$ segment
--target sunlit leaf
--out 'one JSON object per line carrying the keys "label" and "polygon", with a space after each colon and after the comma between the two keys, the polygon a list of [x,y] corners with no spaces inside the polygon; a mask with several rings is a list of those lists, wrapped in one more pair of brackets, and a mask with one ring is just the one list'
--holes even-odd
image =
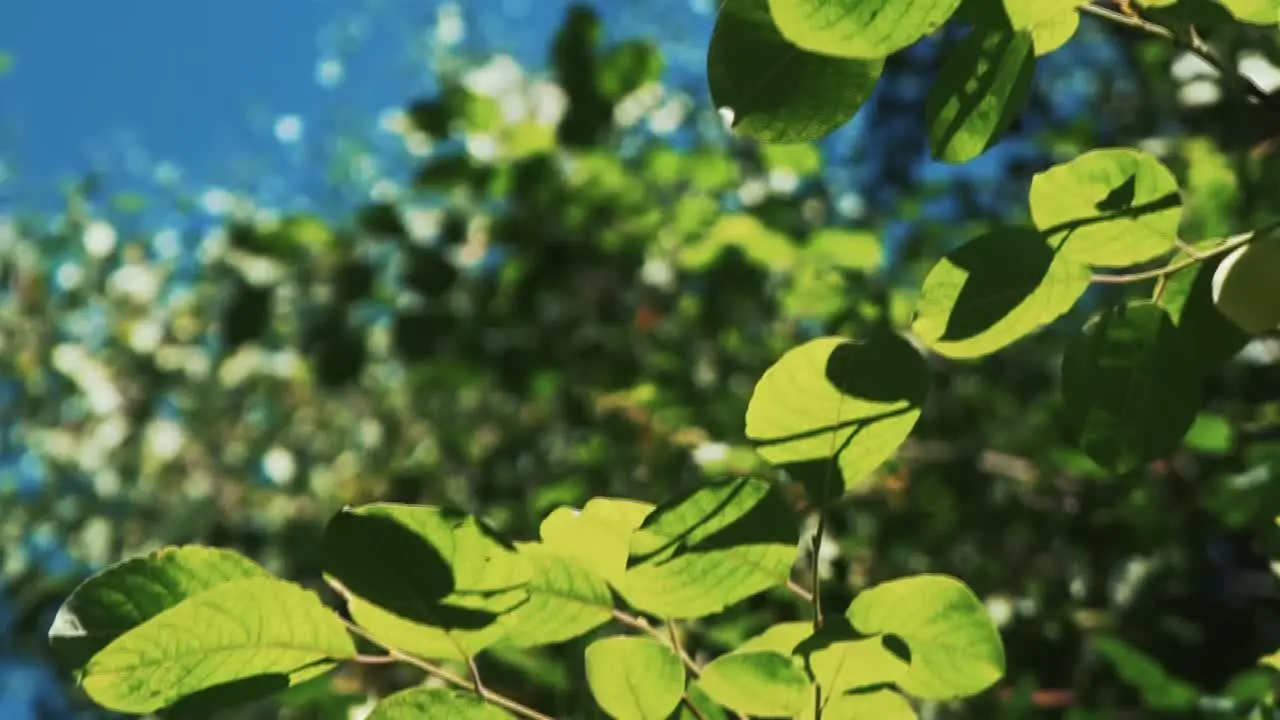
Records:
{"label": "sunlit leaf", "polygon": [[606,579],[576,558],[564,555],[540,543],[519,543],[516,548],[528,562],[532,575],[527,586],[529,598],[501,621],[507,625],[504,642],[515,647],[529,647],[562,642],[584,634],[608,621],[614,608],[613,597]]}
{"label": "sunlit leaf", "polygon": [[499,708],[473,695],[465,695],[444,688],[414,687],[391,695],[379,701],[365,720],[503,720],[513,717]]}
{"label": "sunlit leaf", "polygon": [[802,712],[804,707],[812,702],[812,693],[809,680],[802,669],[796,666],[788,656],[767,650],[755,651],[739,651],[720,656],[705,666],[700,679],[701,686],[715,701],[736,712],[767,717],[792,717]]}
{"label": "sunlit leaf", "polygon": [[1037,174],[1033,179],[1030,192],[1030,210],[1036,225],[1062,253],[1084,264],[1105,267],[1123,267],[1151,260],[1173,249],[1182,215],[1182,203],[1176,180],[1170,171],[1152,155],[1132,149],[1111,148],[1091,151]]}
{"label": "sunlit leaf", "polygon": [[[139,714],[154,712],[195,694],[218,692],[237,695],[238,701],[275,692],[330,668],[337,661],[353,658],[356,649],[341,620],[312,593],[294,584],[272,578],[251,578],[225,581],[160,612],[110,643],[86,664],[79,682],[93,701],[108,709]],[[210,705],[227,704],[224,698],[214,703],[208,695]]]}
{"label": "sunlit leaf", "polygon": [[1028,228],[1000,228],[964,244],[941,259],[927,275],[911,327],[913,332],[936,352],[947,357],[969,359],[991,354],[1021,339],[1061,317],[1072,308],[1089,287],[1091,274],[1089,269],[1069,257],[1056,253],[1040,233]]}
{"label": "sunlit leaf", "polygon": [[770,12],[781,34],[791,43],[811,51],[837,57],[869,59],[883,58],[914,43],[940,27],[959,8],[960,0],[769,0]]}
{"label": "sunlit leaf", "polygon": [[474,654],[501,638],[506,627],[498,618],[529,601],[530,566],[525,558],[474,517],[434,507],[381,503],[345,510],[332,519],[325,532],[322,547],[326,575],[339,583],[350,597],[351,615],[374,635],[400,649],[426,657],[458,659],[464,654]]}
{"label": "sunlit leaf", "polygon": [[[860,485],[873,470],[892,455],[914,427],[929,389],[930,379],[927,366],[915,348],[897,335],[881,334],[857,341],[834,337],[817,338],[789,351],[765,372],[755,388],[746,413],[746,433],[767,461],[798,473],[816,501],[831,500]],[[830,461],[836,461],[841,476],[827,486]]]}
{"label": "sunlit leaf", "polygon": [[76,672],[95,654],[117,638],[155,616],[202,592],[229,581],[272,577],[265,569],[238,553],[228,550],[196,546],[166,547],[113,565],[83,582],[60,607],[49,631],[50,647],[62,666]]}
{"label": "sunlit leaf", "polygon": [[1004,675],[1005,657],[1000,636],[984,604],[959,580],[945,575],[925,574],[882,583],[858,594],[848,610],[848,619],[856,630],[865,634],[891,634],[902,639],[910,652],[909,668],[894,682],[904,691],[919,698],[940,699],[971,696],[988,688]]}
{"label": "sunlit leaf", "polygon": [[683,496],[658,506],[632,536],[628,569],[617,588],[631,606],[665,618],[690,618],[713,614],[748,597],[785,582],[795,558],[799,528],[776,488],[763,481],[746,478],[710,482]]}
{"label": "sunlit leaf", "polygon": [[679,704],[685,685],[685,669],[680,659],[669,646],[647,637],[614,636],[595,641],[585,651],[586,680],[596,702],[613,720],[665,720]]}

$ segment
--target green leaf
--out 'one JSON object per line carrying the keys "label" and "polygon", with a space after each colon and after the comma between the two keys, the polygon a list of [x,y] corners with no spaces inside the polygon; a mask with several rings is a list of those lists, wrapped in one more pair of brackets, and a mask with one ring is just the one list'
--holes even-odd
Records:
{"label": "green leaf", "polygon": [[540,534],[545,544],[556,552],[576,559],[609,581],[618,581],[626,571],[632,532],[640,526],[653,509],[651,504],[632,500],[609,498],[593,498],[580,510],[562,506],[549,514],[540,524]]}
{"label": "green leaf", "polygon": [[1040,0],[1036,3],[1025,0],[1003,0],[1003,5],[1012,29],[1030,32],[1032,36],[1036,55],[1041,56],[1058,49],[1073,37],[1079,25],[1079,13],[1076,8],[1083,4],[1085,0]]}
{"label": "green leaf", "polygon": [[[842,695],[831,699],[824,709],[824,718],[873,718],[877,720],[916,720],[917,716],[910,702],[900,694],[889,690],[882,690],[874,692]],[[814,711],[810,707],[807,712],[801,716],[801,720],[812,720]]]}
{"label": "green leaf", "polygon": [[685,673],[681,660],[669,646],[647,637],[616,636],[594,641],[585,651],[586,680],[596,703],[614,720],[665,720],[679,704],[684,691]]}
{"label": "green leaf", "polygon": [[812,702],[810,683],[803,670],[797,667],[788,656],[770,651],[736,651],[719,657],[705,666],[700,678],[701,686],[715,701],[736,712],[767,717],[792,717],[801,713],[806,705]]}
{"label": "green leaf", "polygon": [[233,580],[272,577],[265,569],[243,556],[233,551],[198,546],[165,547],[147,555],[126,560],[101,571],[79,585],[58,610],[49,632],[50,648],[64,670],[78,671],[97,653],[119,637],[157,615],[204,591]]}
{"label": "green leaf", "polygon": [[1066,314],[1089,287],[1091,274],[1087,267],[1055,251],[1040,233],[1029,228],[998,228],[959,247],[940,260],[925,278],[911,330],[935,352],[954,359],[971,359],[990,354],[1025,337]]}
{"label": "green leaf", "polygon": [[326,575],[341,584],[349,594],[351,615],[376,637],[401,650],[435,659],[462,659],[462,654],[473,655],[502,637],[505,626],[498,618],[529,601],[530,568],[526,558],[474,517],[434,507],[381,503],[345,510],[333,518],[326,529],[322,544]]}
{"label": "green leaf", "polygon": [[1065,416],[1081,450],[1100,466],[1117,474],[1131,471],[1172,451],[1190,428],[1201,405],[1202,383],[1190,342],[1161,307],[1145,301],[1106,310],[1086,324],[1083,332],[1073,337],[1065,351],[1062,366],[1062,388]]}
{"label": "green leaf", "polygon": [[802,478],[816,502],[833,501],[841,494],[836,486],[826,488],[826,477],[832,458],[838,463],[845,491],[857,488],[874,469],[892,455],[913,429],[929,390],[930,378],[927,366],[915,348],[899,336],[884,332],[859,341],[835,337],[818,338],[792,349],[766,371],[754,389],[746,414],[746,436],[758,445],[758,451],[768,462],[785,468]]}
{"label": "green leaf", "polygon": [[852,60],[807,52],[784,39],[770,19],[768,0],[725,0],[721,7],[707,53],[707,77],[712,98],[717,108],[728,109],[732,115],[730,125],[734,131],[762,142],[795,143],[821,138],[850,120],[869,97],[883,69],[883,61]]}
{"label": "green leaf", "polygon": [[1280,274],[1280,238],[1273,234],[1269,237],[1255,239],[1246,245],[1233,250],[1225,256],[1213,274],[1211,293],[1215,308],[1242,331],[1251,335],[1260,335],[1280,328],[1280,287],[1275,280]]}
{"label": "green leaf", "polygon": [[1161,162],[1151,155],[1133,149],[1102,149],[1085,153],[1071,161],[1054,166],[1034,176],[1030,192],[1030,210],[1036,226],[1047,234],[1060,252],[1088,265],[1107,267],[1123,267],[1151,260],[1173,249],[1182,215],[1182,203],[1175,177]]}
{"label": "green leaf", "polygon": [[312,593],[296,585],[273,578],[248,578],[223,582],[157,614],[110,643],[86,664],[79,683],[94,701],[107,709],[136,714],[152,713],[201,692],[234,690],[244,693],[237,701],[276,692],[331,668],[337,661],[353,658],[356,650],[341,620]]}
{"label": "green leaf", "polygon": [[1007,130],[1020,112],[1029,94],[1035,67],[1032,40],[1028,32],[991,31],[979,28],[948,52],[927,99],[925,108],[931,150],[935,158],[952,163],[965,163],[981,155]]}
{"label": "green leaf", "polygon": [[[1197,367],[1205,374],[1213,372],[1239,352],[1249,342],[1249,335],[1221,313],[1213,301],[1213,277],[1225,256],[1219,255],[1198,262],[1167,277],[1163,288],[1157,288],[1156,301],[1168,314],[1185,336],[1196,338],[1191,349]],[[1210,240],[1191,245],[1194,251],[1207,251],[1220,244],[1221,240]],[[1186,261],[1187,254],[1180,252],[1170,260],[1170,265]]]}
{"label": "green leaf", "polygon": [[959,580],[946,575],[925,574],[882,583],[858,594],[848,610],[848,619],[856,630],[865,634],[891,634],[903,639],[910,652],[909,668],[895,683],[907,693],[924,699],[947,699],[974,695],[989,687],[1003,676],[1005,668],[1004,651],[1000,636],[982,602]]}
{"label": "green leaf", "polygon": [[824,707],[836,702],[840,696],[849,691],[897,682],[909,671],[910,665],[886,648],[882,637],[834,641],[809,653],[808,659],[811,670],[823,693],[822,699]]}
{"label": "green leaf", "polygon": [[1125,642],[1113,637],[1099,636],[1092,639],[1092,648],[1109,661],[1123,680],[1140,692],[1145,706],[1155,711],[1174,712],[1186,712],[1195,708],[1201,694],[1196,687],[1171,675],[1154,659]]}
{"label": "green leaf", "polygon": [[960,5],[960,0],[769,0],[769,10],[780,33],[790,42],[809,51],[837,57],[868,59],[884,58],[912,44],[941,27]]}
{"label": "green leaf", "polygon": [[791,172],[800,177],[806,177],[820,174],[823,166],[820,147],[811,141],[792,144],[767,144],[759,146],[761,161],[766,170]]}
{"label": "green leaf", "polygon": [[806,261],[844,270],[871,272],[878,270],[883,266],[884,256],[883,245],[878,235],[870,231],[839,228],[824,228],[813,231],[802,253]]}
{"label": "green leaf", "polygon": [[664,59],[660,51],[650,42],[641,40],[633,40],[620,43],[612,47],[602,58],[597,73],[597,82],[601,96],[615,103],[646,84],[659,81],[664,71]]}
{"label": "green leaf", "polygon": [[771,626],[758,635],[747,640],[738,647],[734,652],[770,651],[790,656],[803,641],[812,635],[812,623],[803,621],[782,622]]}
{"label": "green leaf", "polygon": [[516,647],[529,647],[563,642],[587,633],[611,619],[614,606],[613,597],[606,579],[572,556],[565,556],[540,543],[519,543],[516,548],[529,563],[532,574],[528,587],[529,599],[502,620],[506,627],[504,643]]}
{"label": "green leaf", "polygon": [[697,709],[697,713],[693,712],[687,704],[682,702],[679,708],[679,713],[675,720],[730,720],[724,708],[711,699],[702,688],[700,682],[695,679],[687,684],[685,696]]}
{"label": "green leaf", "polygon": [[1280,3],[1276,0],[1219,0],[1235,18],[1243,22],[1264,25],[1275,25],[1280,22]]}
{"label": "green leaf", "polygon": [[442,688],[414,687],[391,695],[378,702],[366,720],[504,720],[513,716],[473,695],[465,695]]}
{"label": "green leaf", "polygon": [[698,270],[706,268],[715,262],[727,248],[737,248],[749,259],[762,267],[775,271],[790,269],[795,263],[800,250],[790,237],[767,226],[757,216],[747,213],[721,215],[701,239],[682,247],[677,261],[681,267]]}
{"label": "green leaf", "polygon": [[1220,415],[1209,413],[1200,413],[1196,417],[1191,427],[1181,441],[1190,449],[1201,453],[1212,455],[1227,455],[1235,445],[1235,434],[1234,429],[1228,419]]}
{"label": "green leaf", "polygon": [[795,520],[776,487],[757,479],[746,478],[713,481],[656,508],[631,538],[629,566],[617,589],[632,607],[665,618],[692,618],[712,614],[746,598],[785,583],[795,558],[798,532]]}

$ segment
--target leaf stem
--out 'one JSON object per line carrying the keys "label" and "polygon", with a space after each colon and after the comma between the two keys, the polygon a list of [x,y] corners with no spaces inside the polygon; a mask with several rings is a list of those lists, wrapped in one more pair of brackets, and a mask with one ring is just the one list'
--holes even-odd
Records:
{"label": "leaf stem", "polygon": [[806,604],[811,604],[813,601],[813,596],[811,592],[792,579],[788,579],[787,585],[787,589],[795,595]]}
{"label": "leaf stem", "polygon": [[1165,278],[1202,261],[1230,252],[1250,243],[1259,235],[1280,226],[1280,219],[1258,229],[1229,237],[1216,247],[1187,257],[1181,260],[1153,270],[1122,274],[1094,274],[1091,279],[1092,283],[1107,284],[1125,284]]}
{"label": "leaf stem", "polygon": [[1199,56],[1225,77],[1234,78],[1235,82],[1245,94],[1253,97],[1273,110],[1280,110],[1277,106],[1276,101],[1248,77],[1234,71],[1230,67],[1196,31],[1192,26],[1184,37],[1172,29],[1141,17],[1135,14],[1131,15],[1089,2],[1079,6],[1080,12],[1169,41],[1178,47]]}
{"label": "leaf stem", "polygon": [[[384,664],[392,662],[401,662],[416,667],[428,675],[465,690],[475,693],[481,700],[502,708],[526,720],[556,720],[551,717],[504,696],[487,690],[479,683],[479,673],[470,655],[464,654],[475,681],[469,681],[423,659],[398,649],[380,640],[354,622],[340,616],[340,620],[351,633],[386,651],[386,656],[357,654],[353,659],[357,662],[372,664]],[[326,576],[325,581],[349,606],[352,599],[350,591],[341,583]]]}
{"label": "leaf stem", "polygon": [[390,662],[402,662],[413,666],[433,677],[465,690],[475,693],[483,700],[506,710],[526,720],[556,720],[551,717],[504,696],[487,690],[483,695],[474,683],[423,659],[397,649],[378,639],[358,625],[344,618],[340,619],[350,632],[387,651],[387,656],[367,655],[356,655],[355,660],[363,663],[384,664]]}

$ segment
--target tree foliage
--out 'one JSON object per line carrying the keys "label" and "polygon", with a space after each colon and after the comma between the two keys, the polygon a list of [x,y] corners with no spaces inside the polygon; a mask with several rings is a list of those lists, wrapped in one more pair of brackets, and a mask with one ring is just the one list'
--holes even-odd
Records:
{"label": "tree foliage", "polygon": [[[1075,455],[1054,461],[1109,487],[1136,486],[1182,442],[1214,447],[1207,387],[1249,338],[1280,329],[1272,224],[1226,229],[1207,240],[1185,235],[1192,214],[1175,170],[1150,151],[1128,147],[1091,148],[1033,175],[1022,221],[983,227],[924,268],[917,288],[851,312],[832,296],[875,293],[881,248],[858,231],[812,227],[794,214],[720,213],[714,197],[734,185],[742,167],[721,157],[646,146],[634,162],[597,149],[621,108],[661,71],[661,60],[642,42],[602,47],[592,16],[578,12],[565,20],[553,56],[566,108],[554,121],[504,119],[497,101],[460,79],[404,113],[413,133],[440,140],[458,130],[491,150],[433,157],[416,172],[417,187],[450,196],[435,242],[418,242],[411,214],[375,200],[341,229],[301,215],[274,222],[238,217],[226,230],[242,279],[222,321],[229,351],[273,332],[263,319],[295,264],[323,273],[328,291],[311,299],[303,389],[350,386],[367,361],[348,314],[378,287],[363,259],[343,246],[344,233],[377,237],[396,254],[409,298],[396,306],[383,351],[414,367],[410,396],[379,398],[388,407],[429,403],[438,428],[404,428],[399,448],[482,475],[499,449],[450,431],[460,416],[491,423],[491,446],[512,435],[537,435],[551,417],[588,430],[618,410],[648,438],[638,456],[570,432],[546,444],[582,467],[594,456],[621,475],[644,472],[653,491],[647,499],[619,497],[610,474],[581,481],[582,506],[527,491],[545,459],[527,458],[520,476],[496,485],[518,502],[534,499],[544,515],[523,533],[456,503],[363,497],[396,492],[352,491],[308,542],[321,583],[300,587],[236,551],[187,545],[145,553],[96,573],[68,596],[48,637],[54,652],[95,704],[134,715],[174,708],[207,711],[297,689],[343,664],[408,664],[441,683],[387,694],[370,718],[553,717],[485,686],[477,658],[575,643],[575,663],[597,708],[617,720],[691,717],[913,718],[921,704],[986,695],[1013,667],[993,609],[957,573],[925,572],[864,582],[850,598],[824,590],[823,550],[839,507],[869,492],[920,426],[928,406],[948,406],[935,386],[936,369],[1004,353],[1067,325],[1055,402]],[[1213,57],[1177,13],[1203,10],[1204,2],[1140,3],[1143,11],[1062,0],[727,0],[706,53],[710,93],[734,133],[765,144],[751,162],[805,176],[816,173],[803,145],[848,122],[869,97],[891,57],[940,30],[963,26],[970,33],[951,45],[925,105],[930,151],[946,164],[974,161],[1000,141],[1027,106],[1034,71],[1091,15]],[[1090,647],[1154,708],[1192,708],[1200,693],[1121,639],[1103,634]],[[807,617],[740,629],[710,657],[689,653],[686,634],[700,622],[775,596],[792,598]],[[697,423],[740,429],[741,440],[700,465],[693,483],[675,456],[708,439]],[[750,386],[746,405],[688,417],[662,393],[670,384],[696,400]],[[1220,3],[1241,23],[1280,25],[1280,12],[1269,1]],[[525,335],[509,313],[532,306],[545,316],[555,342]],[[481,235],[503,239],[498,267],[462,262]],[[680,346],[676,327],[717,326],[708,348]],[[923,533],[944,540],[959,519],[944,501]],[[711,281],[711,291],[685,301],[662,289],[679,280]],[[618,345],[657,348],[643,366],[605,352]],[[626,295],[611,289],[646,267],[653,281]],[[280,284],[255,282],[245,266],[268,265]],[[551,290],[569,282],[579,294],[572,303]],[[1082,309],[1083,300],[1099,288],[1116,292]],[[587,319],[623,317],[597,333]],[[492,381],[508,394],[488,397],[478,390]],[[802,528],[799,510],[816,513],[816,527]],[[481,378],[467,375],[473,364],[497,369]],[[629,386],[641,373],[664,382]],[[787,331],[765,336],[766,320]],[[461,321],[449,302],[474,313]]]}

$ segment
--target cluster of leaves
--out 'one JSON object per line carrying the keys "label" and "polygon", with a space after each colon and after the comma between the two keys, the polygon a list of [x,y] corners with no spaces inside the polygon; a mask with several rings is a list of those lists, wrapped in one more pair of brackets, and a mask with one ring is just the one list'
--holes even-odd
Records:
{"label": "cluster of leaves", "polygon": [[[248,345],[298,333],[262,320],[291,282],[306,288],[309,373],[274,396],[345,386],[396,363],[416,368],[410,382],[368,394],[401,433],[384,453],[433,457],[432,476],[478,475],[486,501],[507,506],[530,502],[529,476],[576,470],[597,497],[578,511],[560,507],[542,521],[537,542],[512,542],[477,517],[430,506],[375,503],[344,510],[326,525],[313,555],[345,605],[344,615],[233,552],[186,546],[129,560],[88,580],[68,601],[52,633],[52,644],[97,703],[126,712],[237,702],[296,685],[343,662],[411,664],[469,694],[424,685],[385,698],[375,712],[394,717],[540,715],[487,689],[476,668],[477,654],[588,638],[581,660],[598,706],[615,717],[719,717],[721,707],[751,716],[912,717],[906,696],[934,700],[978,694],[1002,675],[1004,650],[984,607],[961,582],[939,574],[887,580],[860,590],[843,615],[821,612],[822,591],[799,590],[821,622],[777,622],[703,665],[684,656],[680,636],[694,621],[788,584],[799,536],[784,496],[797,480],[825,520],[846,492],[865,490],[918,424],[933,381],[922,351],[969,361],[1009,346],[1066,315],[1091,284],[1157,284],[1147,299],[1104,309],[1070,342],[1061,370],[1066,415],[1080,449],[1110,473],[1131,473],[1169,452],[1198,421],[1200,383],[1248,339],[1220,308],[1225,282],[1213,283],[1229,252],[1276,245],[1247,235],[1201,244],[1178,240],[1183,210],[1174,176],[1151,154],[1120,148],[1094,151],[1037,175],[1029,197],[1030,224],[987,231],[944,257],[925,277],[915,307],[842,299],[877,289],[861,275],[881,262],[873,235],[819,228],[791,206],[720,216],[716,196],[740,183],[743,166],[720,155],[647,146],[635,162],[598,149],[620,107],[661,68],[642,43],[601,48],[591,16],[576,13],[561,33],[554,60],[570,109],[557,123],[504,121],[496,101],[461,81],[407,111],[416,131],[438,139],[458,132],[500,147],[496,157],[469,149],[429,160],[415,178],[419,187],[451,196],[440,243],[423,245],[395,203],[373,203],[337,233],[311,218],[232,224],[233,247],[305,269],[267,289],[238,278],[223,330]],[[1011,125],[1038,55],[1056,48],[1074,31],[1081,3],[728,0],[707,57],[713,94],[740,133],[772,143],[816,138],[848,120],[869,95],[886,57],[955,17],[976,27],[950,57],[928,104],[934,154],[950,163],[972,159]],[[413,302],[396,304],[390,320],[393,364],[369,351],[351,319],[362,303],[390,294],[365,261],[342,244],[345,234],[391,240]],[[689,475],[684,450],[740,427],[741,410],[722,398],[778,354],[746,406],[746,436],[776,472],[736,453],[707,476],[750,474],[770,479],[704,480],[691,492],[669,488]],[[645,450],[581,442],[580,430],[606,438],[592,403],[645,421]],[[775,145],[747,160],[748,171],[815,173],[813,148]],[[492,275],[459,266],[478,236],[494,239],[506,258]],[[655,477],[657,506],[617,498],[621,474]],[[659,282],[634,283],[658,259],[668,262],[686,296]],[[371,481],[342,500],[397,493],[396,482]],[[1097,647],[1119,667],[1142,665],[1114,641]],[[805,321],[850,335],[803,341]],[[402,409],[406,395],[440,421],[427,425]],[[388,650],[386,655],[359,654],[349,632]],[[810,551],[815,586],[825,534],[821,526]],[[638,630],[637,636],[600,636],[611,621]],[[1169,265],[1117,275],[1111,272],[1154,262],[1174,251]],[[534,433],[545,439],[541,455],[516,446]],[[707,327],[690,363],[689,330]],[[544,449],[556,446],[571,460],[552,466]],[[639,376],[653,383],[609,394]],[[352,434],[353,427],[332,422],[329,435]],[[507,395],[477,393],[496,381]],[[530,312],[545,332],[527,333]],[[477,442],[475,424],[497,440]],[[1170,683],[1147,683],[1153,697]]]}
{"label": "cluster of leaves", "polygon": [[[343,662],[407,661],[472,692],[466,695],[438,687],[413,687],[379,701],[370,718],[548,717],[484,689],[478,673],[463,681],[427,661],[452,660],[475,666],[472,657],[496,643],[528,648],[595,634],[583,657],[587,684],[600,707],[614,718],[723,717],[719,705],[742,715],[915,718],[910,703],[889,685],[920,698],[947,699],[980,692],[1000,677],[1005,663],[1000,639],[982,603],[959,580],[943,575],[925,575],[884,583],[862,592],[838,621],[778,623],[738,648],[700,667],[680,647],[675,621],[700,618],[787,581],[796,554],[796,523],[776,488],[756,479],[715,481],[660,506],[610,498],[595,498],[580,510],[563,506],[543,520],[539,541],[510,542],[474,516],[437,507],[382,503],[347,509],[332,519],[323,535],[324,578],[344,599],[348,620],[326,607],[315,594],[271,574],[237,552],[195,546],[171,547],[113,566],[85,582],[65,602],[49,634],[53,650],[95,702],[113,710],[141,714],[168,708],[187,711],[243,702],[309,680]],[[359,656],[349,630],[387,650],[386,656]],[[600,635],[599,628],[617,620],[648,635]],[[671,634],[661,632],[643,616],[664,620]]]}

